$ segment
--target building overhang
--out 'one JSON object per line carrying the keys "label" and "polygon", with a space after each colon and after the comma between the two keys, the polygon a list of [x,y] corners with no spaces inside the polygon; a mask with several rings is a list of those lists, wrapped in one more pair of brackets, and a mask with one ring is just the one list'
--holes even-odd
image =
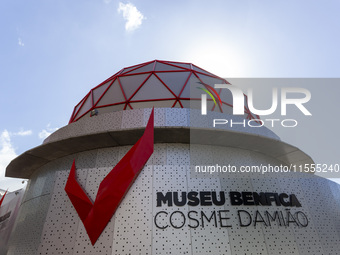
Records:
{"label": "building overhang", "polygon": [[[296,147],[278,140],[259,135],[239,132],[228,130],[220,130],[204,128],[176,127],[163,126],[165,127],[155,127],[154,134],[154,139],[155,143],[173,143],[196,144],[229,147],[253,151],[267,155],[280,161],[284,164],[288,165],[313,164],[313,159]],[[132,145],[136,143],[143,133],[144,128],[130,129],[102,132],[63,139],[43,144],[25,152],[12,161],[8,166],[6,170],[6,177],[24,178],[29,179],[36,169],[52,161],[62,157],[85,151],[110,147]]]}

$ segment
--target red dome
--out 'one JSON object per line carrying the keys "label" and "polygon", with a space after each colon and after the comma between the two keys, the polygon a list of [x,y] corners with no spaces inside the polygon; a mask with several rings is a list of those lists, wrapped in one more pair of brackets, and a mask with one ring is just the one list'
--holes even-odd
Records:
{"label": "red dome", "polygon": [[[213,88],[215,84],[229,84],[229,82],[192,64],[188,63],[155,60],[152,61],[124,68],[91,90],[75,107],[70,119],[70,123],[74,122],[96,109],[101,112],[109,112],[130,109],[155,107],[200,108],[200,95],[202,91],[195,88],[200,87],[205,87],[209,90]],[[232,105],[232,98],[229,90],[217,89],[216,93],[218,94],[222,104],[215,105],[212,99],[208,99],[208,110],[220,112],[231,113]],[[245,104],[245,118],[254,119],[247,107]]]}

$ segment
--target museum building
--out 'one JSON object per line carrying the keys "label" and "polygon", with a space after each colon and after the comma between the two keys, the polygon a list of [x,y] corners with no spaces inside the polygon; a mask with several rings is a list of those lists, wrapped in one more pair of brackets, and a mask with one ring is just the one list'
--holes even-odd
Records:
{"label": "museum building", "polygon": [[[7,248],[7,254],[121,254],[211,254],[218,255],[261,254],[265,255],[280,254],[340,254],[340,185],[310,173],[292,171],[291,165],[313,164],[313,160],[299,148],[281,141],[279,137],[265,126],[257,127],[241,124],[251,121],[252,125],[260,122],[260,118],[251,112],[244,94],[244,115],[233,116],[233,95],[229,89],[216,88],[215,84],[230,85],[228,81],[189,63],[156,60],[124,68],[89,91],[74,108],[68,124],[53,133],[39,146],[25,152],[10,163],[6,170],[6,177],[25,178],[29,180]],[[251,166],[265,167],[269,172],[239,171]],[[227,119],[236,125],[212,125],[216,119]],[[202,109],[204,99],[207,107],[206,115]],[[274,171],[279,168],[290,171]]]}

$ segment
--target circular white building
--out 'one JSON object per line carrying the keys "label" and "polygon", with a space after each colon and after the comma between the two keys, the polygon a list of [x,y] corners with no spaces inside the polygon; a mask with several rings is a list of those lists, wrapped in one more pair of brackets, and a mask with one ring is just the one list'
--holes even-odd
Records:
{"label": "circular white building", "polygon": [[[340,254],[340,190],[339,185],[309,173],[287,172],[294,165],[314,163],[311,158],[294,146],[284,143],[272,132],[264,127],[256,128],[225,125],[213,126],[214,119],[229,119],[241,123],[245,120],[255,120],[259,117],[252,115],[248,108],[245,95],[245,116],[232,116],[232,97],[228,89],[213,90],[214,84],[228,84],[228,82],[192,64],[156,60],[123,69],[91,90],[74,108],[68,125],[55,132],[45,140],[43,144],[22,154],[7,167],[6,176],[30,179],[8,247],[8,254],[225,254]],[[206,115],[201,114],[201,94],[208,94]],[[263,174],[253,172],[256,167],[274,172]]]}

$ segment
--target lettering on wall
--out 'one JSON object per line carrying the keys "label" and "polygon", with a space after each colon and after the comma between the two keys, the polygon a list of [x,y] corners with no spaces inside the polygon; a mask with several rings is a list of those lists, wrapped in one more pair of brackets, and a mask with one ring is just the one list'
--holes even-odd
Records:
{"label": "lettering on wall", "polygon": [[[157,228],[162,229],[172,228],[179,229],[184,227],[195,228],[208,226],[212,226],[218,228],[232,228],[235,224],[239,227],[255,227],[261,225],[265,227],[273,226],[282,227],[287,227],[294,226],[299,228],[308,226],[308,220],[307,216],[301,209],[302,205],[295,194],[268,192],[252,192],[246,191],[242,192],[234,191],[227,192],[221,191],[206,191],[174,192],[171,191],[167,192],[156,192],[156,207],[161,209],[154,215],[154,223]],[[205,207],[208,210],[191,210],[198,206]],[[165,208],[169,208],[178,207],[179,210],[168,212]],[[189,206],[189,210],[183,210],[183,206]],[[252,207],[253,206],[254,210],[245,209],[244,207]],[[213,206],[214,210],[208,208]]]}

